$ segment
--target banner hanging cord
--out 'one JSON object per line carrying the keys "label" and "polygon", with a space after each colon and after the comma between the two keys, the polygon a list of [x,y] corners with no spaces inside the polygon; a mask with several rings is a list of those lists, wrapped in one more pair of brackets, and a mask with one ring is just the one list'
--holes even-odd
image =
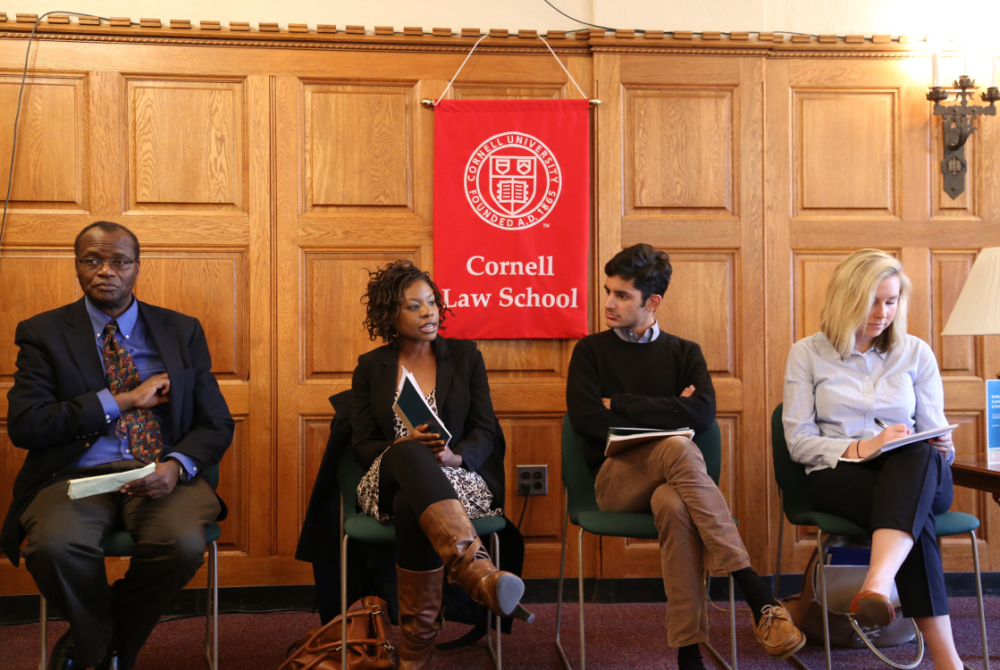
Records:
{"label": "banner hanging cord", "polygon": [[545,39],[538,35],[537,37],[543,42],[567,76],[584,98],[589,98],[575,80],[549,44]]}
{"label": "banner hanging cord", "polygon": [[[432,108],[442,101],[471,56],[479,45],[490,34],[486,33],[481,36],[475,43],[447,85],[441,96],[435,101],[428,99],[422,101],[424,105]],[[556,61],[579,92],[582,97],[589,100],[588,96],[584,92],[547,41],[539,35],[537,37],[543,42]],[[592,100],[590,104],[599,104],[599,101]]]}
{"label": "banner hanging cord", "polygon": [[487,37],[489,33],[484,33],[476,42],[461,64],[455,74],[448,83],[444,91],[438,100],[433,102],[435,106],[440,103],[450,89],[453,83],[464,67],[467,62],[481,42]]}

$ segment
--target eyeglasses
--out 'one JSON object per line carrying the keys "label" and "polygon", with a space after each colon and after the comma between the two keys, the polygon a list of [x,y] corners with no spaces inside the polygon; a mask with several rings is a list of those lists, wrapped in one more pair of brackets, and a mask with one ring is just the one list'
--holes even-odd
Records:
{"label": "eyeglasses", "polygon": [[103,267],[106,262],[113,271],[124,271],[130,269],[136,261],[131,259],[123,258],[114,258],[107,260],[100,259],[92,257],[76,258],[76,262],[85,270],[90,272],[97,271]]}

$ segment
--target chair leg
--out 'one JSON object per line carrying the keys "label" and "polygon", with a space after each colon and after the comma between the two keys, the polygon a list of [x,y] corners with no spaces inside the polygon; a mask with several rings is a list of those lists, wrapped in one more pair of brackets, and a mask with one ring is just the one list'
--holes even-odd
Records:
{"label": "chair leg", "polygon": [[[341,622],[341,641],[347,640],[347,553],[349,537],[345,534],[342,537],[341,552],[340,574]],[[345,668],[349,667],[347,661],[347,645],[341,644],[341,667]]]}
{"label": "chair leg", "polygon": [[817,544],[818,558],[817,563],[819,567],[820,579],[821,603],[824,637],[824,650],[827,670],[832,670],[830,639],[828,615],[826,582],[825,577],[825,553],[822,540],[822,530],[817,530]]}
{"label": "chair leg", "polygon": [[[501,621],[500,617],[495,617],[487,607],[487,634],[488,650],[496,670],[502,670],[502,650]],[[499,537],[498,533],[491,534],[491,547],[492,559],[495,566],[500,570],[500,554]],[[495,625],[495,646],[491,639],[494,633],[493,629]]]}
{"label": "chair leg", "polygon": [[578,584],[579,606],[579,626],[580,648],[580,670],[585,670],[585,629],[584,606],[584,586],[583,543],[584,530],[581,528],[578,535]]}
{"label": "chair leg", "polygon": [[218,551],[217,544],[214,540],[209,546],[207,597],[206,626],[206,657],[210,670],[218,670],[218,633],[219,629],[218,586]]}
{"label": "chair leg", "polygon": [[563,520],[563,527],[561,547],[559,577],[557,591],[557,601],[555,642],[559,656],[564,666],[568,670],[572,670],[571,665],[567,658],[561,642],[561,623],[563,604],[563,591],[565,575],[565,567],[568,539],[567,535],[568,529],[568,492],[564,491]]}
{"label": "chair leg", "polygon": [[[736,670],[738,666],[736,651],[735,599],[734,588],[734,580],[730,574],[729,581],[729,607],[730,629],[730,648],[732,665],[725,660],[720,653],[711,643],[707,641],[703,643],[706,648],[715,660],[727,670]],[[713,606],[710,595],[711,576],[709,575],[706,580],[706,605]]]}
{"label": "chair leg", "polygon": [[976,533],[973,529],[970,533],[976,580],[976,585],[983,654],[984,670],[990,670],[989,656],[983,599],[980,570]]}
{"label": "chair leg", "polygon": [[44,596],[40,594],[39,615],[40,641],[39,670],[46,670],[47,664],[47,602]]}
{"label": "chair leg", "polygon": [[[777,543],[777,551],[776,570],[774,590],[774,597],[780,601],[781,595],[780,585],[781,581],[782,571],[781,567],[782,563],[782,552],[784,528],[785,519],[782,513],[779,524]],[[779,490],[779,509],[783,510],[783,495]]]}

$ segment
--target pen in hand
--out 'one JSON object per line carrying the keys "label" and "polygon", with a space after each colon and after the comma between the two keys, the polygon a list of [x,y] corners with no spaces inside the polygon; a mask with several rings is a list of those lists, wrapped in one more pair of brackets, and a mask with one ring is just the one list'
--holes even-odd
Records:
{"label": "pen in hand", "polygon": [[876,417],[875,419],[874,417],[874,423],[881,428],[884,429],[888,428],[887,423],[886,425],[883,421]]}

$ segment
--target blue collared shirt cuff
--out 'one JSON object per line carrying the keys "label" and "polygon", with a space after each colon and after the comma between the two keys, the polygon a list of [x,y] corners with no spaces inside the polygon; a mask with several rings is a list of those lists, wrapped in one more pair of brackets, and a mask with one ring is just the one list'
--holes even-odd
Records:
{"label": "blue collared shirt cuff", "polygon": [[121,415],[120,409],[110,389],[105,388],[97,391],[97,396],[101,404],[104,411],[106,424],[117,420]]}
{"label": "blue collared shirt cuff", "polygon": [[182,464],[187,475],[187,479],[184,481],[188,481],[199,474],[196,466],[193,460],[189,456],[176,452],[172,452],[163,458],[173,458],[177,460]]}

